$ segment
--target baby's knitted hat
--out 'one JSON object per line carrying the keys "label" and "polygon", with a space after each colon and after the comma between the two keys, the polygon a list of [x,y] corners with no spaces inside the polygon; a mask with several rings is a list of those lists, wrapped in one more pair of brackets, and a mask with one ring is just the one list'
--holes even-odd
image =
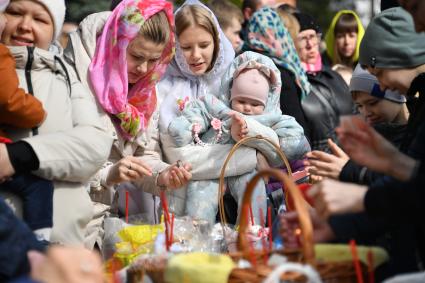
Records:
{"label": "baby's knitted hat", "polygon": [[266,104],[270,88],[269,81],[262,72],[257,69],[253,68],[248,70],[241,73],[235,78],[234,78],[231,90],[231,94],[230,101],[236,98],[247,98],[252,99],[261,103],[265,106]]}

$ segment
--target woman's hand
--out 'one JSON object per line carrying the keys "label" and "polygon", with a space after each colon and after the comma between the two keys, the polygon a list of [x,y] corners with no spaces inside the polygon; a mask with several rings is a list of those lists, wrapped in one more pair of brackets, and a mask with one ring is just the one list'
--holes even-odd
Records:
{"label": "woman's hand", "polygon": [[0,183],[2,183],[8,179],[15,174],[15,171],[10,161],[10,160],[7,149],[5,144],[1,143],[0,146]]}
{"label": "woman's hand", "polygon": [[181,161],[177,161],[177,162],[170,166],[159,174],[157,182],[158,186],[164,186],[170,189],[176,189],[186,185],[190,181],[192,177],[191,170],[191,165],[188,163],[182,163]]}
{"label": "woman's hand", "polygon": [[244,138],[248,133],[248,129],[247,124],[244,118],[240,115],[236,113],[232,115],[231,135],[233,139],[233,140],[237,142]]}
{"label": "woman's hand", "polygon": [[[299,247],[301,239],[300,236],[300,227],[298,215],[297,211],[292,211],[279,215],[280,219],[280,234],[283,239],[286,248],[295,248]],[[310,209],[309,212],[310,218],[312,222],[313,228],[313,239],[315,243],[319,243],[332,241],[336,237],[327,221],[320,218],[314,209]]]}
{"label": "woman's hand", "polygon": [[132,181],[143,178],[145,176],[152,176],[151,168],[138,158],[133,156],[126,156],[113,165],[109,171],[106,181],[108,185],[114,185],[119,183],[128,181]]}
{"label": "woman's hand", "polygon": [[304,162],[304,164],[314,180],[317,176],[331,178],[337,180],[339,179],[340,172],[349,159],[348,155],[330,139],[328,139],[328,144],[333,154],[334,155],[321,151],[314,151],[307,153],[308,160]]}
{"label": "woman's hand", "polygon": [[30,251],[28,254],[29,261],[31,266],[31,278],[38,282],[53,283],[59,282],[68,283],[78,283],[82,282],[91,283],[99,283],[106,282],[103,273],[103,266],[99,255],[86,249],[74,247],[69,247],[55,246],[49,248],[46,255],[40,253],[35,251]]}
{"label": "woman's hand", "polygon": [[364,198],[367,190],[366,186],[348,183],[344,183],[328,179],[310,187],[312,188],[306,193],[310,198],[314,200],[314,206],[319,216],[325,219],[334,214],[340,214],[352,212],[360,212],[364,210]]}

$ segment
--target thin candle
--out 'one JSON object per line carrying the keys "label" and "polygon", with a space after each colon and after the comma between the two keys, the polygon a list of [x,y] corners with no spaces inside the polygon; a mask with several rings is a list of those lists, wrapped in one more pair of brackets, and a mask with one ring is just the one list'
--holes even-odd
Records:
{"label": "thin candle", "polygon": [[357,280],[358,283],[364,283],[362,273],[361,267],[357,252],[355,239],[354,241],[353,239],[351,240],[350,241],[350,245],[353,261],[353,263],[355,268]]}
{"label": "thin candle", "polygon": [[160,193],[160,198],[163,210],[164,219],[165,229],[165,242],[167,251],[169,251],[170,246],[169,229],[170,222],[168,210],[168,205],[166,199],[165,193],[166,192],[162,191]]}

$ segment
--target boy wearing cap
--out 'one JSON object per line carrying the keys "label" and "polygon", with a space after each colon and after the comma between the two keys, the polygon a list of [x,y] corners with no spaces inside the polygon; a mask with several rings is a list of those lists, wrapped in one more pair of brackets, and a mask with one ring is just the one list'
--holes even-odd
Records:
{"label": "boy wearing cap", "polygon": [[[371,125],[390,142],[399,148],[406,133],[409,112],[406,105],[406,97],[402,95],[397,91],[393,91],[388,89],[381,91],[377,78],[357,65],[354,71],[349,87],[354,102],[357,109],[366,122]],[[364,167],[358,165],[349,159],[336,144],[329,140],[329,145],[332,150],[334,155],[319,151],[313,151],[307,155],[310,159],[307,163],[310,173],[317,176],[332,178],[341,180],[346,182],[365,183],[370,183],[380,175],[373,172]]]}
{"label": "boy wearing cap", "polygon": [[[310,148],[304,135],[302,127],[292,117],[281,114],[279,101],[281,81],[279,71],[269,58],[253,52],[246,52],[236,57],[232,65],[223,77],[220,98],[205,94],[197,100],[188,102],[183,105],[181,115],[171,123],[168,130],[170,135],[174,139],[176,146],[182,146],[192,143],[196,146],[207,146],[213,143],[234,143],[245,137],[250,137],[260,135],[271,139],[280,146],[290,160],[301,158]],[[218,187],[218,180],[212,176],[206,176],[201,180],[189,182],[186,194],[186,204],[185,211],[179,212],[196,218],[202,218],[214,223],[217,211]],[[246,145],[255,148],[262,154],[258,158],[259,166],[267,166],[267,162],[274,166],[281,166],[281,161],[271,146],[261,141],[254,141]],[[257,171],[252,172],[233,177],[226,177],[227,187],[240,206],[246,184]],[[260,209],[265,215],[266,207],[266,194],[264,182],[260,181],[254,193],[252,205],[255,222],[260,224]]]}

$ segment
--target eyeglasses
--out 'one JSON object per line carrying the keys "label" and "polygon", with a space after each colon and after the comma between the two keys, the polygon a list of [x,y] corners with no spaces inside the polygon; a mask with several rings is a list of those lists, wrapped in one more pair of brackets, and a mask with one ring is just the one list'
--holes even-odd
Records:
{"label": "eyeglasses", "polygon": [[319,33],[314,33],[316,34],[312,34],[301,37],[298,36],[297,39],[297,43],[299,47],[300,48],[304,48],[307,46],[307,42],[309,42],[311,46],[315,46],[319,43],[321,38],[321,34]]}

